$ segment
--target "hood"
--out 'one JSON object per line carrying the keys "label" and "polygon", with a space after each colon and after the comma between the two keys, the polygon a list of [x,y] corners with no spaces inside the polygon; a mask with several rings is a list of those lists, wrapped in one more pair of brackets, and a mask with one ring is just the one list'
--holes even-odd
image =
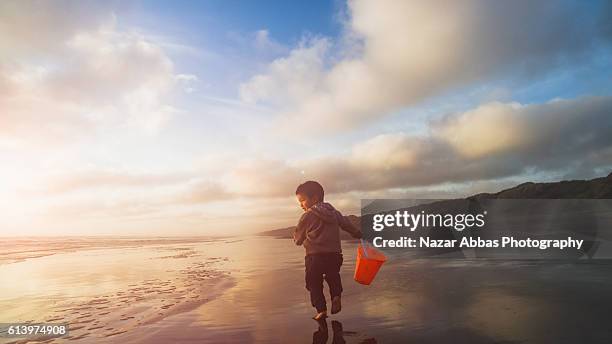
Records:
{"label": "hood", "polygon": [[331,204],[324,202],[320,202],[311,207],[309,210],[319,217],[323,222],[332,223],[338,223],[337,216],[337,212],[335,208]]}

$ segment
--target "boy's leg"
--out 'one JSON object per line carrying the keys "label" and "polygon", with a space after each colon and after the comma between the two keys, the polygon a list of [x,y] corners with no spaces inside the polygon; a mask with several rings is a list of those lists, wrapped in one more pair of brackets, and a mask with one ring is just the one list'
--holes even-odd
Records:
{"label": "boy's leg", "polygon": [[337,296],[340,296],[343,290],[342,285],[341,279],[339,274],[340,268],[343,262],[343,258],[342,254],[334,254],[327,257],[326,261],[325,278],[329,286],[330,291],[330,295],[332,299]]}
{"label": "boy's leg", "polygon": [[323,292],[323,271],[321,262],[318,256],[314,255],[310,255],[305,258],[306,275],[305,276],[306,288],[310,293],[311,305],[316,308],[317,312],[321,312],[326,310],[326,301]]}

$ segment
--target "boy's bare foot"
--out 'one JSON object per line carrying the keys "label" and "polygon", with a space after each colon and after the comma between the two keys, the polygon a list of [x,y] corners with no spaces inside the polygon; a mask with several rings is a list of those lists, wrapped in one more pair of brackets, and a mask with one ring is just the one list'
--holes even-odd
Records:
{"label": "boy's bare foot", "polygon": [[317,320],[322,320],[326,318],[327,318],[327,311],[323,311],[318,313],[314,316],[313,315],[313,319],[319,321]]}
{"label": "boy's bare foot", "polygon": [[331,314],[335,314],[341,311],[341,297],[339,296],[335,296],[332,300]]}

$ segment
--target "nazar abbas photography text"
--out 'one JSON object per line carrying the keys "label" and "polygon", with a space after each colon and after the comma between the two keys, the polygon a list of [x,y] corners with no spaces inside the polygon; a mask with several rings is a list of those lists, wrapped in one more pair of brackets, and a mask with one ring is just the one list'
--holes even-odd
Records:
{"label": "nazar abbas photography text", "polygon": [[393,248],[535,248],[543,250],[552,248],[562,250],[567,248],[581,250],[584,240],[574,239],[570,236],[562,239],[542,239],[522,238],[518,239],[512,236],[502,236],[497,239],[483,239],[479,237],[467,236],[460,239],[433,239],[425,236],[416,238],[405,236],[395,239],[384,239],[384,232],[390,230],[405,230],[413,232],[423,229],[453,230],[460,232],[467,230],[480,230],[486,225],[486,211],[476,214],[451,214],[427,213],[423,210],[419,213],[413,213],[398,210],[394,213],[380,214],[374,214],[372,218],[372,229],[377,235],[373,237],[372,243],[375,247],[382,248],[388,247]]}

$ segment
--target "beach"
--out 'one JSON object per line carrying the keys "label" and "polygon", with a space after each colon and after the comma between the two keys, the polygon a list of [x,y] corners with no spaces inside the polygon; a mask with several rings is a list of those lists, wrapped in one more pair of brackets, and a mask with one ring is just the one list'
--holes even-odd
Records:
{"label": "beach", "polygon": [[0,286],[0,322],[63,322],[69,324],[69,336],[60,338],[39,338],[35,339],[0,338],[0,343],[192,343],[391,343],[401,341],[425,343],[452,342],[458,343],[603,342],[612,335],[607,318],[612,301],[608,293],[612,285],[612,264],[609,260],[561,261],[416,258],[390,252],[388,260],[371,286],[360,285],[352,280],[357,242],[343,241],[344,263],[341,273],[344,287],[342,312],[329,317],[326,323],[318,323],[310,318],[314,313],[304,286],[304,251],[290,240],[259,236],[243,236],[230,238],[159,238],[152,240],[117,238],[88,238],[66,244],[66,250],[55,240],[50,254],[40,255],[46,243],[19,242],[28,250],[15,250],[16,246],[3,239],[3,245],[13,248],[12,254],[4,255],[0,269],[3,282]]}

